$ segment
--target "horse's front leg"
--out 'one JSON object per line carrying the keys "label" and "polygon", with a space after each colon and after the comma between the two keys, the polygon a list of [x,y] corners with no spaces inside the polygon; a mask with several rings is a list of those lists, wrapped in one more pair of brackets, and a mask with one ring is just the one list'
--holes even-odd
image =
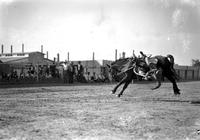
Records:
{"label": "horse's front leg", "polygon": [[131,82],[133,80],[131,79],[130,79],[126,81],[122,89],[118,95],[118,97],[122,96],[124,91],[128,86]]}
{"label": "horse's front leg", "polygon": [[112,94],[116,94],[115,93],[120,85],[124,83],[126,81],[127,77],[126,75],[113,89],[111,92]]}

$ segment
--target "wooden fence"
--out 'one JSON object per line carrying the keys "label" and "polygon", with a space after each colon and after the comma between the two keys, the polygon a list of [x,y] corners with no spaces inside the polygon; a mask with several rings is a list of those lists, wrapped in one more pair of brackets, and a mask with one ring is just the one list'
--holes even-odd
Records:
{"label": "wooden fence", "polygon": [[175,65],[175,68],[177,73],[181,78],[181,80],[200,80],[200,67],[185,66],[181,66]]}

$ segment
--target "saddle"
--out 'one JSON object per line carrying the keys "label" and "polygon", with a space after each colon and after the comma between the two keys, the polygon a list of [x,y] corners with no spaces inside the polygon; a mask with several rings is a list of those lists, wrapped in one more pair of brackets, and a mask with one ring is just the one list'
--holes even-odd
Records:
{"label": "saddle", "polygon": [[144,59],[147,65],[151,68],[155,68],[156,64],[157,66],[158,60],[158,59],[154,57],[150,57],[153,55],[146,56],[148,55],[145,55],[141,50],[140,53]]}
{"label": "saddle", "polygon": [[147,57],[146,56],[145,61],[149,66],[152,65],[156,65],[158,63],[158,59],[154,57]]}
{"label": "saddle", "polygon": [[152,58],[150,54],[149,56],[146,55],[142,52],[140,52],[140,53],[145,61],[145,62],[149,67],[151,69],[142,76],[145,78],[146,81],[148,78],[149,77],[151,77],[158,72],[158,70],[156,66],[157,66],[158,60],[157,58],[153,57]]}

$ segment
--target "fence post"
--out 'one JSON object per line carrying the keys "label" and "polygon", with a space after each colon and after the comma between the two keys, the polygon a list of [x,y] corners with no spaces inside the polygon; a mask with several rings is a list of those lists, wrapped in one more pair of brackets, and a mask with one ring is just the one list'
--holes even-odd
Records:
{"label": "fence post", "polygon": [[192,80],[195,80],[194,75],[194,68],[192,71]]}
{"label": "fence post", "polygon": [[177,69],[177,73],[180,78],[181,76],[180,75],[180,71],[181,70]]}
{"label": "fence post", "polygon": [[39,64],[37,62],[36,66],[37,70],[37,83],[39,80]]}
{"label": "fence post", "polygon": [[187,80],[187,70],[185,70],[185,80]]}

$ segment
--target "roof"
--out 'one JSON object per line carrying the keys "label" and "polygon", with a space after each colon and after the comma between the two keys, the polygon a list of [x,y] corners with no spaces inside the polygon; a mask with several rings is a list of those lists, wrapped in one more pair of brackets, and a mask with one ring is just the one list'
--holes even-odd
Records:
{"label": "roof", "polygon": [[20,59],[28,58],[26,57],[0,57],[0,61],[4,62],[2,63],[7,63],[13,61],[22,60]]}
{"label": "roof", "polygon": [[37,53],[45,55],[44,53],[37,51],[33,52],[28,52],[28,54]]}
{"label": "roof", "polygon": [[[1,58],[0,56],[0,61],[4,62],[2,63],[11,64],[22,64],[20,65],[27,64],[31,64],[30,59],[29,61],[29,57],[3,57]],[[45,58],[44,58],[41,64],[43,65],[52,64],[53,64],[53,61],[49,59]]]}

